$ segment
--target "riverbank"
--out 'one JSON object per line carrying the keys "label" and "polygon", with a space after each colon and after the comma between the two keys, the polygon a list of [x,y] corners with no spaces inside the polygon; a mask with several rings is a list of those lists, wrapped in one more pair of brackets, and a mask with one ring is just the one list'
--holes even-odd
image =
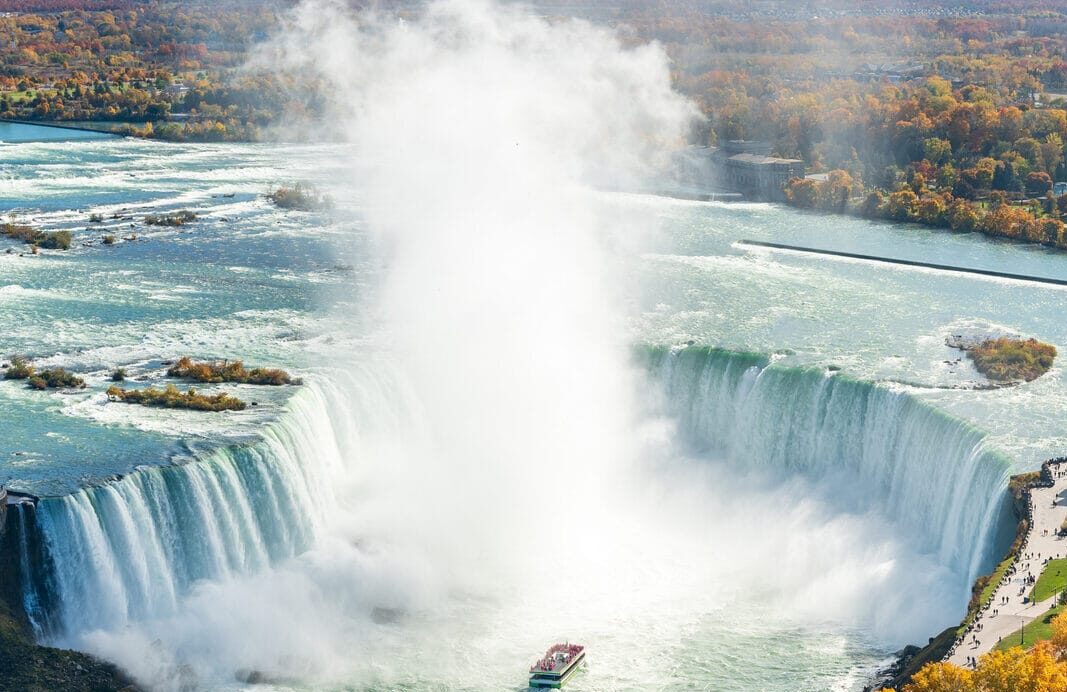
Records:
{"label": "riverbank", "polygon": [[8,604],[0,602],[0,692],[52,692],[59,690],[74,692],[135,692],[139,689],[115,666],[79,652],[36,645],[13,615]]}
{"label": "riverbank", "polygon": [[1006,636],[1044,615],[1054,606],[1058,593],[1036,603],[1030,597],[1032,582],[1037,579],[1050,559],[1067,556],[1067,536],[1061,535],[1060,528],[1067,519],[1067,475],[1062,468],[1067,460],[1060,459],[1048,462],[1042,467],[1041,482],[1029,488],[1027,495],[1028,527],[1025,539],[1016,554],[1013,564],[1005,572],[975,619],[961,633],[945,660],[960,666],[968,666],[972,660],[993,649]]}
{"label": "riverbank", "polygon": [[826,181],[818,181],[808,178],[794,178],[785,186],[786,202],[797,209],[854,216],[868,219],[915,224],[962,233],[979,233],[988,237],[1037,244],[1061,250],[1067,249],[1067,226],[1059,219],[1067,210],[1067,195],[1054,197],[1050,188],[1044,196],[1037,198],[1011,196],[1000,190],[986,190],[981,200],[953,196],[949,191],[939,191],[921,186],[911,187],[903,186],[893,192],[877,189],[871,191],[864,197],[855,196],[862,190],[845,171],[836,170],[829,173]]}
{"label": "riverbank", "polygon": [[973,667],[972,660],[998,647],[1006,637],[1045,615],[1055,605],[1056,595],[1039,602],[1029,601],[1031,575],[1036,580],[1049,557],[1067,556],[1067,537],[1059,534],[1060,527],[1067,519],[1067,457],[1045,461],[1040,471],[1013,477],[1009,490],[1019,525],[1016,539],[992,573],[980,576],[972,587],[972,601],[962,622],[931,638],[925,647],[905,647],[896,662],[870,689],[901,688],[926,664],[944,661],[963,667]]}

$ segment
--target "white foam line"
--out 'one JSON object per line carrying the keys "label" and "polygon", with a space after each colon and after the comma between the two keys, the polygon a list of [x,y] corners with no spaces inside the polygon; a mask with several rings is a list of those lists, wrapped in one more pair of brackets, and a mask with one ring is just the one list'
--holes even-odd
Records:
{"label": "white foam line", "polygon": [[782,253],[814,259],[825,260],[846,263],[863,264],[877,266],[888,270],[909,273],[922,273],[947,276],[994,283],[1002,285],[1015,285],[1029,287],[1039,287],[1043,290],[1049,289],[1067,291],[1067,286],[1045,282],[1038,278],[1026,279],[994,276],[968,271],[964,268],[958,269],[944,269],[911,265],[898,264],[890,260],[867,259],[822,253],[816,250],[808,251],[784,248],[750,245],[735,240],[730,247],[752,254]]}

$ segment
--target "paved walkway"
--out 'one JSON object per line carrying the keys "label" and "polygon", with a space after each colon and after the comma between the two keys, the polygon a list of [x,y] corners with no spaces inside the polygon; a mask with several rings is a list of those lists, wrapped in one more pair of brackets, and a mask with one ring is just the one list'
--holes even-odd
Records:
{"label": "paved walkway", "polygon": [[969,630],[945,659],[960,666],[967,666],[969,657],[977,658],[994,648],[1000,639],[1018,631],[1021,627],[1047,612],[1054,604],[1056,595],[1037,603],[1023,603],[1033,587],[1026,582],[1029,576],[1038,578],[1048,558],[1067,557],[1067,537],[1058,536],[1059,527],[1067,518],[1067,465],[1053,463],[1049,465],[1056,483],[1051,488],[1033,488],[1030,495],[1032,504],[1031,511],[1033,522],[1016,563],[994,593],[991,602],[981,611]]}

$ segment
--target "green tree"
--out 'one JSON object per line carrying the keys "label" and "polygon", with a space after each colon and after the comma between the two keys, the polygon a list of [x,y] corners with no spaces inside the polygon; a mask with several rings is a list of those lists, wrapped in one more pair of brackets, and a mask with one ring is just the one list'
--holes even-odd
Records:
{"label": "green tree", "polygon": [[934,137],[924,140],[923,147],[924,157],[932,163],[936,165],[950,162],[952,154],[952,145],[948,140]]}

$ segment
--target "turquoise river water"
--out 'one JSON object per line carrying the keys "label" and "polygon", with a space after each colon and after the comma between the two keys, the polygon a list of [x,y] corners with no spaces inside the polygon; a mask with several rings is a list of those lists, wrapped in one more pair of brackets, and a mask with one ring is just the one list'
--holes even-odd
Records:
{"label": "turquoise river water", "polygon": [[[86,378],[86,390],[42,393],[0,380],[0,481],[43,499],[20,520],[34,525],[42,556],[24,576],[24,605],[42,641],[82,649],[116,661],[153,689],[243,689],[252,672],[271,689],[524,689],[526,667],[550,641],[569,637],[589,646],[589,668],[572,682],[574,690],[855,690],[903,644],[921,642],[961,617],[973,578],[992,563],[1011,528],[1002,498],[1007,477],[1063,452],[1067,388],[1060,365],[1032,384],[981,390],[982,377],[944,341],[953,334],[1013,333],[1067,346],[1067,290],[1046,285],[745,247],[736,241],[754,239],[1067,279],[1067,254],[917,228],[803,213],[772,204],[691,202],[647,195],[589,192],[596,206],[645,230],[609,240],[613,268],[622,274],[623,325],[641,406],[642,467],[617,473],[609,461],[550,479],[546,493],[574,486],[572,522],[541,544],[515,543],[530,523],[551,527],[558,516],[535,500],[493,525],[470,507],[508,505],[494,472],[434,457],[443,433],[424,422],[435,411],[381,327],[380,294],[388,288],[388,248],[364,229],[359,184],[326,145],[171,144],[116,138],[37,142],[26,130],[0,143],[0,213],[47,230],[72,230],[73,248],[31,255],[15,241],[0,240],[0,354],[26,354],[40,366],[64,366]],[[166,382],[164,362],[186,354],[293,369],[305,384],[280,388],[221,387],[257,405],[223,414],[146,409],[107,401],[108,374],[123,366],[133,385]],[[334,194],[335,208],[319,212],[280,211],[263,197],[273,186],[310,181]],[[191,209],[199,218],[183,228],[145,226],[144,214]],[[617,485],[626,511],[597,506],[598,489]],[[406,540],[428,535],[440,551],[405,551]],[[441,376],[447,379],[453,353],[441,352]]]}

